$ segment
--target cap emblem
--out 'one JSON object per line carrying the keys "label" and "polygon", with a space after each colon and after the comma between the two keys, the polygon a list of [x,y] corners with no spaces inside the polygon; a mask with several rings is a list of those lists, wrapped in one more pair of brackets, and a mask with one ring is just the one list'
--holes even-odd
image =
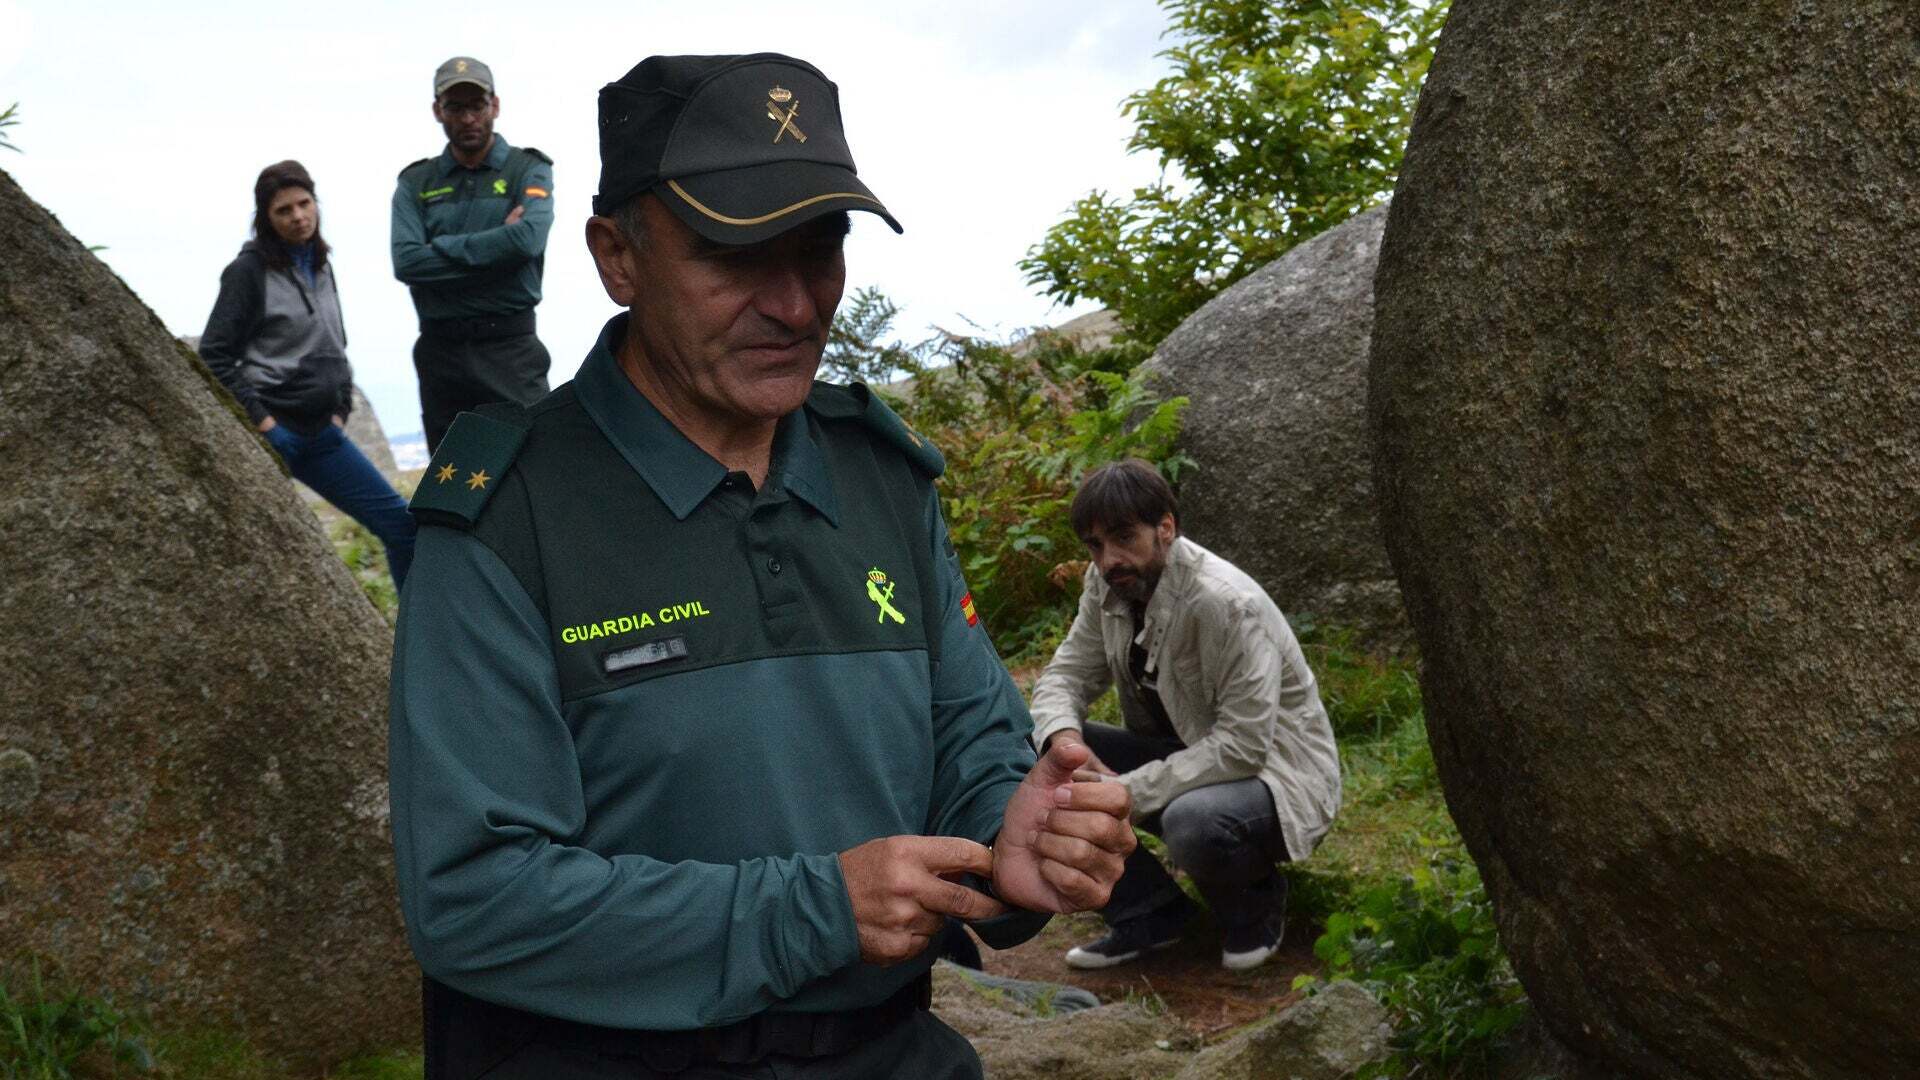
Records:
{"label": "cap emblem", "polygon": [[[799,108],[799,102],[794,99],[791,91],[777,85],[768,91],[769,100],[765,104],[767,118],[780,124],[772,141],[777,144],[783,136],[790,134],[800,143],[804,143],[807,137],[794,121]],[[783,112],[780,106],[790,101],[792,105]]]}
{"label": "cap emblem", "polygon": [[469,65],[465,59],[456,60],[455,69],[456,73],[460,74],[464,74],[468,71]]}

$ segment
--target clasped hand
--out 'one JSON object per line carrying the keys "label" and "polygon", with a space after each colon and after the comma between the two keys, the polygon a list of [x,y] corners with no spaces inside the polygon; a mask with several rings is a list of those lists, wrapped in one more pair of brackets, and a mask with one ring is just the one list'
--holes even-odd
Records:
{"label": "clasped hand", "polygon": [[[1091,752],[1082,743],[1056,741],[1008,801],[1000,833],[992,849],[963,838],[907,836],[882,837],[839,854],[858,932],[862,960],[878,964],[897,964],[921,953],[950,917],[973,921],[1005,914],[1011,906],[1059,913],[1103,908],[1136,842],[1129,820],[1130,794],[1122,784],[1100,781],[1093,771],[1075,773],[1087,764]],[[990,879],[1000,902],[958,883],[957,878],[969,873]]]}

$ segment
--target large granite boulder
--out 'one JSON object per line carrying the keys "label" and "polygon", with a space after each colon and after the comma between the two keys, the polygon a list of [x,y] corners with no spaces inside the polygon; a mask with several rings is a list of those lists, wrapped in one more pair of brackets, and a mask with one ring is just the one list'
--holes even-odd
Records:
{"label": "large granite boulder", "polygon": [[398,479],[399,472],[386,434],[369,400],[356,383],[352,388],[352,410],[346,425],[346,434],[392,484]]}
{"label": "large granite boulder", "polygon": [[1831,4],[1749,0],[1713,5],[1456,0],[1416,118],[1380,261],[1370,394],[1383,525],[1422,653],[1430,735],[1451,809],[1489,885],[1507,947],[1542,1019],[1601,1076],[1920,1076],[1920,413],[1920,14],[1908,0]]}
{"label": "large granite boulder", "polygon": [[1408,636],[1400,598],[1379,532],[1373,497],[1365,386],[1373,313],[1373,277],[1386,215],[1385,206],[1369,210],[1292,250],[1220,294],[1188,319],[1158,347],[1148,370],[1161,392],[1189,396],[1179,446],[1200,466],[1181,483],[1182,532],[1234,563],[1261,583],[1292,620],[1353,626],[1373,645],[1396,646]]}
{"label": "large granite boulder", "polygon": [[394,1046],[418,1039],[417,981],[394,898],[384,778],[385,690],[390,634],[223,391],[134,295],[3,172],[0,179],[0,551],[0,672],[0,917],[8,949],[52,956],[79,982],[146,1003],[168,1027],[235,1027],[303,1071],[368,1046]]}

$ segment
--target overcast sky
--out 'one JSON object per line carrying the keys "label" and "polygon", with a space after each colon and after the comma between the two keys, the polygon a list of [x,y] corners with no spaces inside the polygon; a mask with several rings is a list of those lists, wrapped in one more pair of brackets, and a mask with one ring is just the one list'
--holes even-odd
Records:
{"label": "overcast sky", "polygon": [[1165,14],[1150,0],[979,0],[966,4],[904,0],[786,5],[719,0],[690,3],[389,3],[131,2],[0,0],[0,108],[18,100],[22,123],[8,132],[23,154],[0,151],[0,166],[104,258],[177,335],[199,334],[214,301],[220,272],[248,235],[253,180],[264,165],[292,156],[313,172],[337,267],[355,371],[391,436],[420,429],[411,354],[416,317],[387,260],[389,205],[398,169],[445,146],[430,110],[432,70],[451,54],[474,55],[493,66],[503,107],[495,129],[513,144],[537,146],[555,159],[556,222],[549,243],[539,332],[554,356],[553,382],[569,378],[613,307],[599,286],[581,237],[598,173],[594,106],[598,89],[650,53],[787,52],[813,62],[840,85],[846,130],[862,176],[907,228],[902,237],[861,213],[848,246],[849,288],[878,284],[902,305],[901,336],[916,338],[935,325],[965,330],[968,320],[1001,335],[1089,311],[1055,307],[1026,285],[1014,263],[1089,189],[1126,190],[1156,175],[1152,158],[1126,155],[1121,99],[1160,76]]}

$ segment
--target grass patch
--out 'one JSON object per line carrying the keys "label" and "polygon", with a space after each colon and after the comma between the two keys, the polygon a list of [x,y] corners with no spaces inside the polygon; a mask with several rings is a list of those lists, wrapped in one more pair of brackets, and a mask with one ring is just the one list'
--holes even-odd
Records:
{"label": "grass patch", "polygon": [[[62,972],[56,963],[42,958],[20,957],[0,967],[0,1080],[118,1080],[125,1077],[158,1080],[283,1080],[298,1073],[282,1061],[261,1052],[242,1035],[204,1030],[168,1030],[144,1009],[119,1003],[112,995],[88,990]],[[396,1051],[357,1056],[327,1074],[326,1080],[421,1080],[424,1062],[417,1052]]]}
{"label": "grass patch", "polygon": [[150,1071],[154,1063],[147,1022],[137,1012],[120,1007],[110,997],[85,994],[61,973],[56,966],[30,957],[0,972],[0,1078],[7,1080],[70,1080],[77,1077],[109,1077]]}
{"label": "grass patch", "polygon": [[[1483,884],[1447,811],[1427,737],[1417,678],[1411,661],[1382,659],[1361,652],[1350,634],[1313,631],[1304,643],[1338,736],[1344,776],[1342,812],[1311,860],[1287,868],[1298,910],[1318,916],[1326,928],[1314,947],[1325,968],[1321,979],[1353,979],[1367,987],[1395,1017],[1394,1056],[1366,1076],[1486,1076],[1494,1042],[1524,1017],[1527,1001],[1502,950]],[[1297,984],[1310,990],[1321,980],[1307,975]]]}
{"label": "grass patch", "polygon": [[390,574],[383,546],[378,539],[351,518],[340,516],[328,527],[328,535],[336,551],[372,604],[391,625],[397,620],[398,594]]}

